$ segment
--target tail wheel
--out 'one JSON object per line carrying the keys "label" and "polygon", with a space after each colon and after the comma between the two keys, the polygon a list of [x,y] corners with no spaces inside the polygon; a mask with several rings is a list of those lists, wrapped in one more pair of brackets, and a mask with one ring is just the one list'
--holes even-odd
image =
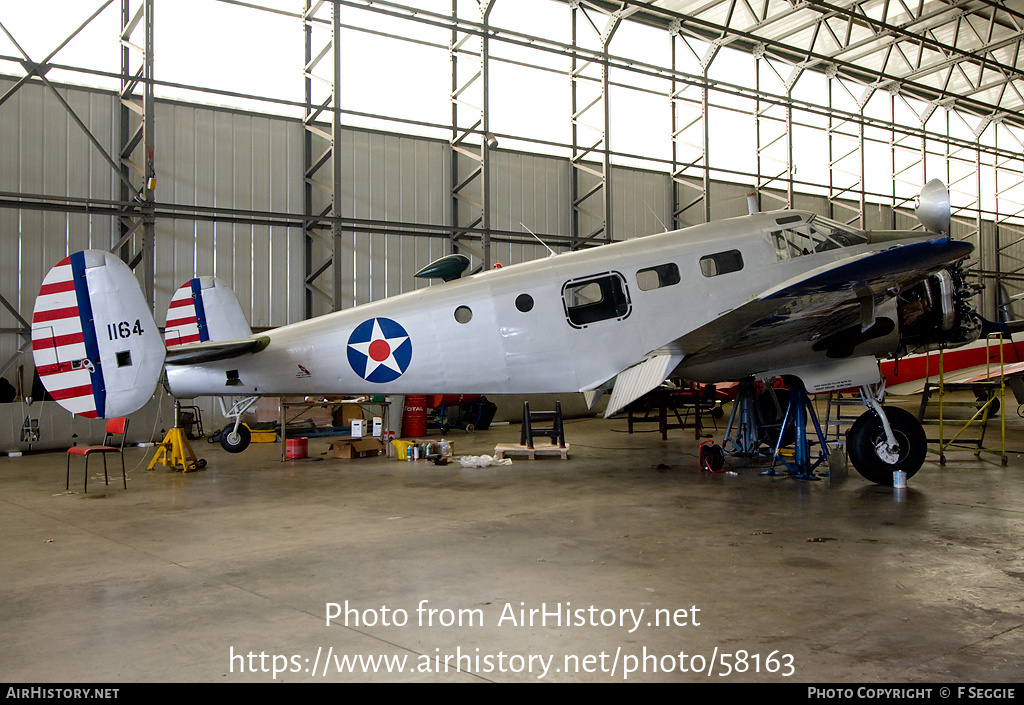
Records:
{"label": "tail wheel", "polygon": [[251,442],[251,434],[249,428],[243,424],[239,425],[237,431],[234,430],[234,424],[229,424],[221,430],[220,443],[225,450],[232,453],[239,453],[245,450]]}
{"label": "tail wheel", "polygon": [[881,421],[873,411],[867,411],[856,420],[849,432],[847,448],[851,461],[860,474],[870,481],[878,484],[891,485],[893,481],[892,473],[899,470],[904,471],[909,479],[922,467],[927,451],[927,439],[921,423],[910,413],[900,408],[885,406],[883,408],[899,447],[894,452],[889,450],[884,428]]}

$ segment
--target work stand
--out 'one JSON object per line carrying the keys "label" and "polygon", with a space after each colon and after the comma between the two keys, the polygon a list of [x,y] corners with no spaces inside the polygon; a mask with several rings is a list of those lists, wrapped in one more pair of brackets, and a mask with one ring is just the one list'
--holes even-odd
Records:
{"label": "work stand", "polygon": [[[495,458],[501,458],[513,454],[526,454],[532,461],[538,454],[549,453],[558,453],[563,460],[568,460],[568,445],[566,444],[560,402],[556,402],[556,407],[554,411],[530,411],[529,402],[524,402],[523,419],[520,442],[519,446],[511,444],[498,444],[495,449]],[[550,445],[546,446],[535,447],[534,438],[550,438]]]}
{"label": "work stand", "polygon": [[[779,435],[774,448],[772,467],[764,475],[775,475],[774,465],[776,460],[785,465],[790,475],[798,479],[811,480],[821,479],[813,474],[814,469],[828,460],[829,448],[810,397],[802,383],[794,379],[789,388],[789,402]],[[787,430],[790,426],[794,429],[795,435],[793,461],[788,461],[781,453],[781,446]],[[812,462],[811,445],[807,432],[807,421],[812,420],[818,443],[817,459]]]}
{"label": "work stand", "polygon": [[[786,467],[790,476],[800,479],[817,480],[813,472],[818,465],[827,460],[829,449],[815,410],[806,389],[800,381],[793,378],[788,390],[776,390],[780,398],[768,397],[772,404],[765,403],[765,395],[777,393],[767,388],[760,396],[753,378],[741,380],[737,392],[737,396],[730,415],[722,448],[725,454],[746,457],[767,457],[770,449],[773,466],[763,475],[777,475],[774,462],[779,461]],[[812,420],[820,451],[816,459],[812,459],[807,429],[808,420]],[[786,459],[782,446],[793,442],[795,447],[791,461]],[[773,419],[782,418],[781,423],[770,423],[766,415]],[[784,402],[784,414],[779,414],[781,407]]]}
{"label": "work stand", "polygon": [[162,442],[157,443],[157,451],[146,470],[152,470],[159,462],[166,467],[180,468],[181,472],[192,472],[206,467],[206,460],[198,458],[192,448],[186,436],[186,429],[180,424],[181,414],[181,407],[179,402],[175,401],[174,410],[174,427],[169,430]]}

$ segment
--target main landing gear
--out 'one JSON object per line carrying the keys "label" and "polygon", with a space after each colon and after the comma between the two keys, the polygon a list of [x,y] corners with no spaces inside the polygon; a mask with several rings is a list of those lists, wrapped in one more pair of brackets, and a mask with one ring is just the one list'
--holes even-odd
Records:
{"label": "main landing gear", "polygon": [[867,388],[862,388],[861,393],[869,409],[856,420],[848,434],[847,451],[854,466],[863,477],[877,484],[892,485],[894,472],[903,471],[909,479],[922,467],[927,451],[927,439],[921,423],[910,413],[897,407],[882,406]]}

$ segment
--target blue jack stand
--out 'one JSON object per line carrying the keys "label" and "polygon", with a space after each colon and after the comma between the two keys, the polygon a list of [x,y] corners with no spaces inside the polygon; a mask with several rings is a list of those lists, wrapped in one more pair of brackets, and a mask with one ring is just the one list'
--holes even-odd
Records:
{"label": "blue jack stand", "polygon": [[[829,449],[816,414],[805,387],[798,379],[792,379],[789,386],[790,393],[789,403],[774,451],[772,468],[761,474],[768,475],[776,475],[774,468],[775,459],[781,461],[793,478],[808,480],[820,480],[812,473],[816,467],[827,460]],[[786,429],[792,423],[795,434],[795,454],[792,464],[780,455],[781,440]],[[817,460],[811,463],[810,445],[806,429],[808,418],[812,419],[820,447]]]}

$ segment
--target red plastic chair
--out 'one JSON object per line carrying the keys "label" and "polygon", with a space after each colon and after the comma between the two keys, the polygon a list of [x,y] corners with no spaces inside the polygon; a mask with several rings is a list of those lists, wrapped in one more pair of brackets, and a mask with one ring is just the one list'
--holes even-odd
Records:
{"label": "red plastic chair", "polygon": [[[128,419],[124,417],[107,419],[106,432],[103,445],[81,446],[75,446],[67,449],[67,470],[66,489],[69,489],[70,477],[70,460],[72,455],[85,456],[84,492],[87,492],[88,472],[88,459],[91,454],[96,453],[102,454],[104,463],[104,471],[105,483],[109,485],[107,470],[106,453],[117,453],[121,455],[123,483],[126,490],[127,488],[123,451],[128,425]],[[121,435],[120,445],[111,445],[115,435]]]}

